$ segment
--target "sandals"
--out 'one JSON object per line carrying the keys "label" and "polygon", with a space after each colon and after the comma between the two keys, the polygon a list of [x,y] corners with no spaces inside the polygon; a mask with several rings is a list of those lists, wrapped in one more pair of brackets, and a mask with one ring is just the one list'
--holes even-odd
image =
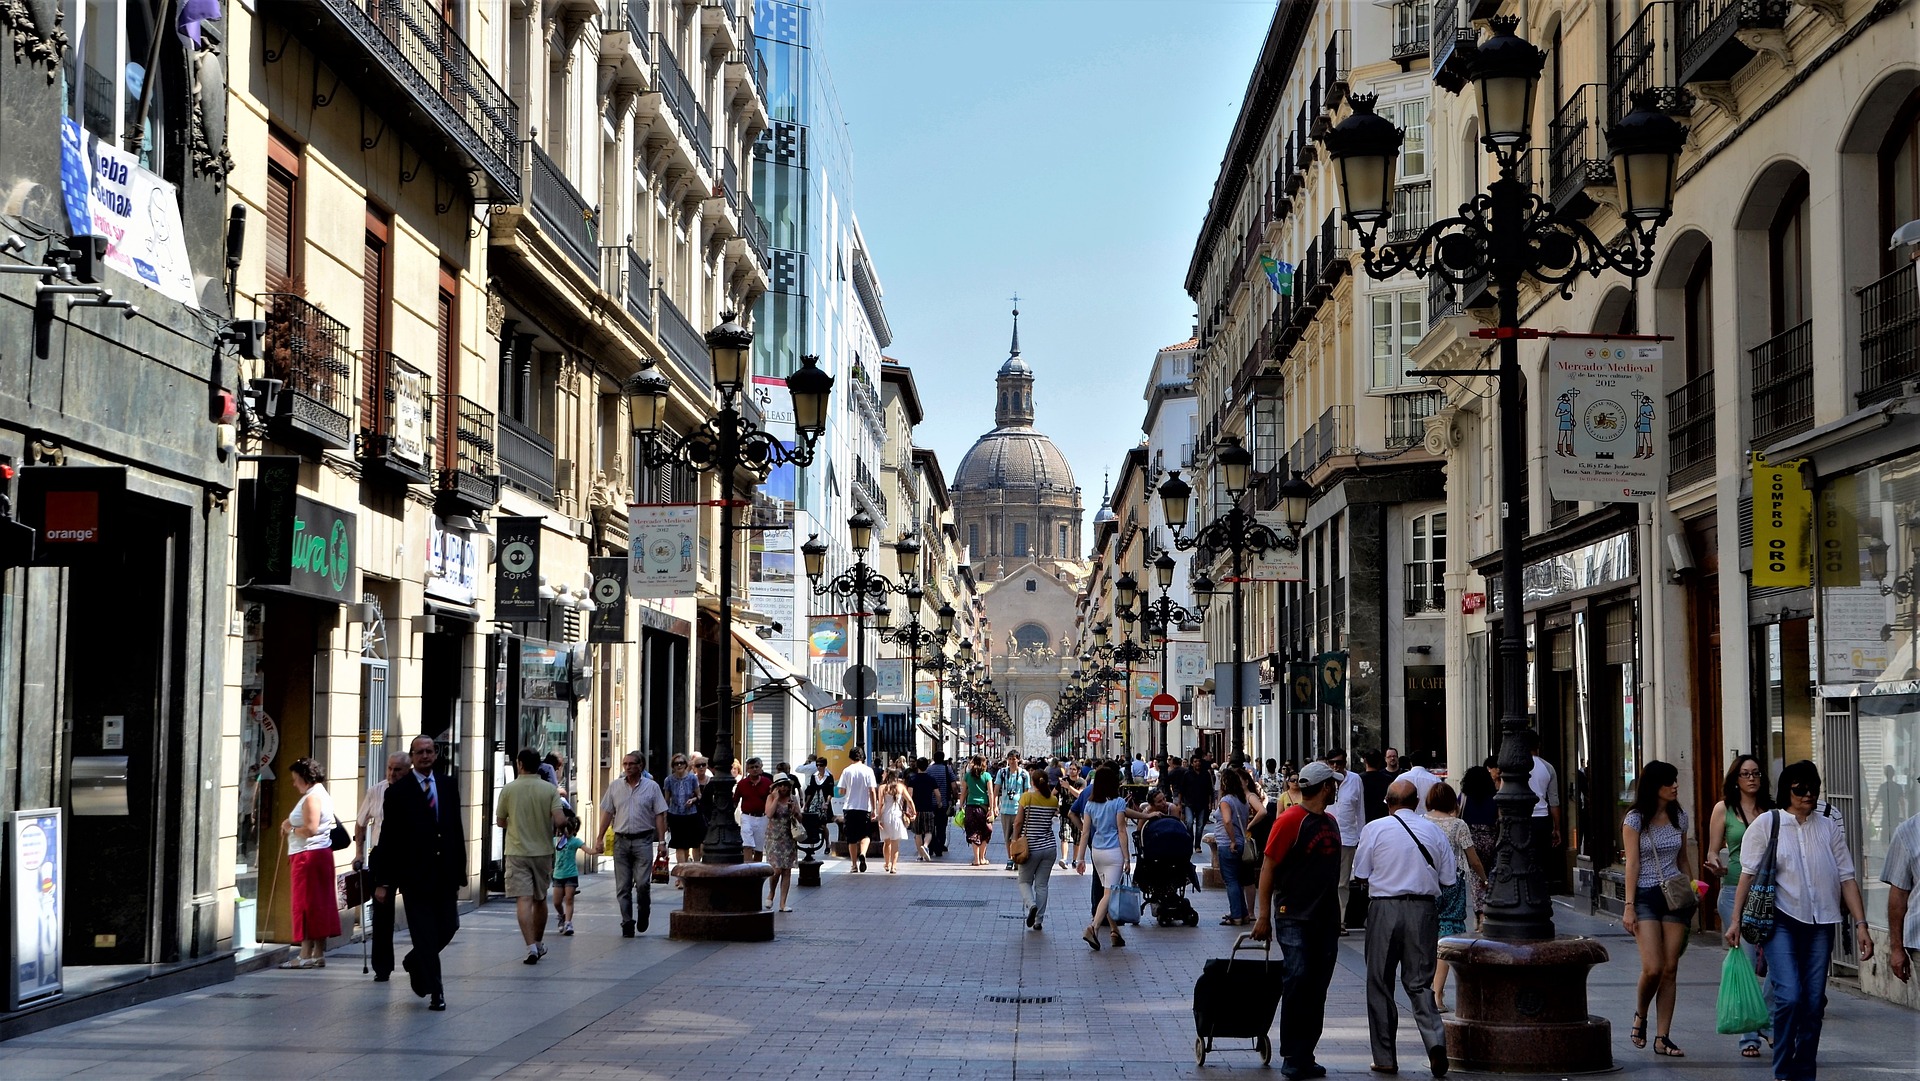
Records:
{"label": "sandals", "polygon": [[1110,930],[1110,943],[1115,948],[1120,948],[1125,946],[1126,942],[1117,928]]}
{"label": "sandals", "polygon": [[1686,1057],[1684,1051],[1680,1049],[1665,1035],[1657,1035],[1654,1040],[1654,1049],[1656,1054],[1665,1057]]}
{"label": "sandals", "polygon": [[1095,952],[1099,952],[1101,948],[1100,943],[1093,927],[1089,926],[1083,933],[1082,938],[1090,947]]}
{"label": "sandals", "polygon": [[288,970],[300,970],[323,967],[323,962],[317,962],[313,959],[291,958],[277,965],[277,969]]}
{"label": "sandals", "polygon": [[1761,1054],[1761,1047],[1757,1044],[1745,1044],[1740,1047],[1740,1053],[1742,1057],[1753,1058],[1758,1058]]}
{"label": "sandals", "polygon": [[1630,1031],[1630,1040],[1636,1048],[1646,1048],[1646,1020],[1642,1014],[1636,1013],[1634,1017],[1634,1022]]}

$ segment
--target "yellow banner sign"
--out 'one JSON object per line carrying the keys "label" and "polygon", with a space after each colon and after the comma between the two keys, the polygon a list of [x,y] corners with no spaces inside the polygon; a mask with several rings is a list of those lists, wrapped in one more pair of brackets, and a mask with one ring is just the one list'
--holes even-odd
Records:
{"label": "yellow banner sign", "polygon": [[1861,584],[1859,543],[1860,533],[1855,511],[1857,495],[1857,475],[1847,475],[1834,478],[1824,486],[1819,503],[1819,573],[1821,585],[1855,587]]}
{"label": "yellow banner sign", "polygon": [[1758,588],[1798,587],[1812,584],[1812,567],[1809,539],[1813,517],[1812,495],[1806,487],[1799,460],[1771,465],[1758,451],[1751,455],[1753,495],[1752,510],[1753,528],[1751,585]]}

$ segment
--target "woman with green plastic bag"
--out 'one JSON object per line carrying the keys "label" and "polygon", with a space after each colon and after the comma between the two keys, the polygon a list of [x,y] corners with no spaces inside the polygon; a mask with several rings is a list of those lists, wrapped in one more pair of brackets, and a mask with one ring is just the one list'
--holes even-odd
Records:
{"label": "woman with green plastic bag", "polygon": [[1751,965],[1739,950],[1729,950],[1725,958],[1717,1001],[1717,1031],[1722,1034],[1742,1034],[1755,1031],[1765,1025],[1768,1015],[1767,1004],[1758,979]]}
{"label": "woman with green plastic bag", "polygon": [[[1733,906],[1740,869],[1743,840],[1749,824],[1773,807],[1762,765],[1754,755],[1742,754],[1735,757],[1723,782],[1723,800],[1714,807],[1710,818],[1706,866],[1721,878],[1718,907],[1722,930],[1738,924],[1738,915]],[[1739,1052],[1745,1058],[1760,1058],[1762,1040],[1772,1040],[1764,1012],[1760,1023],[1749,1029],[1739,1031]],[[1730,954],[1742,955],[1756,977],[1765,969],[1758,946],[1749,942],[1732,948]]]}

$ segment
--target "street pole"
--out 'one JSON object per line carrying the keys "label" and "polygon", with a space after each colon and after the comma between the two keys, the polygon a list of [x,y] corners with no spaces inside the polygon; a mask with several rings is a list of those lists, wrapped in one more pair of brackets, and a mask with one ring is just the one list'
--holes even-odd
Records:
{"label": "street pole", "polygon": [[739,415],[731,397],[726,399],[720,413],[720,537],[722,544],[720,564],[720,623],[719,664],[715,673],[714,704],[719,711],[714,746],[714,776],[709,785],[713,821],[702,848],[702,862],[718,864],[739,864],[743,858],[742,836],[732,814],[734,781],[732,771],[733,753],[732,634],[734,509],[732,495],[734,489],[731,463],[740,461],[738,434]]}
{"label": "street pole", "polygon": [[[1231,761],[1237,761],[1244,753],[1245,722],[1242,713],[1243,704],[1241,669],[1244,662],[1244,638],[1242,601],[1243,549],[1236,545],[1233,550],[1232,629],[1233,670],[1232,675],[1233,724]],[[1237,506],[1231,513],[1239,513]]]}

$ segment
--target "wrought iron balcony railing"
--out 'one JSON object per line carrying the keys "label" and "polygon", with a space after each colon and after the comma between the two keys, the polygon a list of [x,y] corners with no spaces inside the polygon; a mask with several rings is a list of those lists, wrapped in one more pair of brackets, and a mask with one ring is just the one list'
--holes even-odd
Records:
{"label": "wrought iron balcony railing", "polygon": [[1811,320],[1807,320],[1750,350],[1753,415],[1753,442],[1757,445],[1811,429],[1813,414],[1813,375],[1811,333]]}
{"label": "wrought iron balcony railing", "polygon": [[1759,30],[1783,28],[1790,10],[1790,0],[1675,0],[1676,42],[1679,53],[1678,80],[1681,85],[1699,81],[1728,80],[1756,55],[1742,38],[1743,33]]}
{"label": "wrought iron balcony railing", "polygon": [[1429,56],[1429,37],[1432,26],[1431,3],[1427,0],[1397,0],[1394,6],[1394,36],[1391,58],[1404,66],[1414,60]]}
{"label": "wrought iron balcony railing", "polygon": [[760,217],[751,197],[742,199],[740,207],[741,234],[763,270],[770,270],[770,265],[767,250],[766,225]]}
{"label": "wrought iron balcony railing", "polygon": [[434,487],[444,495],[454,498],[470,509],[484,510],[493,506],[498,498],[494,412],[469,399],[456,396],[448,411],[452,418],[453,436],[449,451],[442,459],[442,466]]}
{"label": "wrought iron balcony railing", "polygon": [[265,377],[279,381],[282,389],[268,414],[269,431],[278,441],[309,440],[334,449],[345,449],[352,444],[351,408],[352,359],[347,326],[293,293],[260,294],[267,326],[263,347]]}
{"label": "wrought iron balcony railing", "polygon": [[1330,111],[1338,106],[1345,100],[1350,88],[1352,41],[1352,29],[1342,28],[1331,32],[1325,53],[1322,77],[1326,90],[1325,107]]}
{"label": "wrought iron balcony railing", "polygon": [[1669,429],[1669,470],[1671,487],[1678,488],[1713,475],[1716,450],[1714,399],[1714,373],[1710,368],[1667,396],[1667,410]]}
{"label": "wrought iron balcony railing", "polygon": [[1609,118],[1616,123],[1632,110],[1634,96],[1651,93],[1655,109],[1681,116],[1690,110],[1693,94],[1679,81],[1675,0],[1654,0],[1642,8],[1631,27],[1613,44],[1608,68]]}
{"label": "wrought iron balcony railing", "polygon": [[1425,561],[1409,563],[1404,570],[1404,614],[1408,616],[1445,612],[1445,589],[1440,564]]}
{"label": "wrought iron balcony railing", "polygon": [[600,247],[600,283],[603,292],[622,301],[627,312],[651,331],[653,324],[651,305],[650,264],[639,256],[637,250],[629,244]]}
{"label": "wrought iron balcony railing", "polygon": [[712,157],[712,130],[706,111],[699,99],[694,85],[688,80],[666,40],[655,34],[655,87],[663,96],[669,108],[680,124],[685,138],[692,146],[710,174],[715,166]]}
{"label": "wrought iron balcony railing", "polygon": [[1860,310],[1860,388],[1856,399],[1862,408],[1898,396],[1908,382],[1920,377],[1920,295],[1914,266],[1905,265],[1858,291]]}
{"label": "wrought iron balcony railing", "polygon": [[1418,392],[1394,394],[1386,398],[1387,410],[1386,448],[1393,449],[1419,446],[1424,443],[1427,421],[1443,406],[1444,398],[1438,389]]}
{"label": "wrought iron balcony railing", "polygon": [[1434,193],[1431,179],[1397,184],[1394,190],[1394,206],[1387,237],[1387,243],[1405,243],[1417,238],[1434,221]]}
{"label": "wrought iron balcony railing", "polygon": [[1555,115],[1550,130],[1549,193],[1553,204],[1579,212],[1571,203],[1589,188],[1611,186],[1614,182],[1612,162],[1607,155],[1602,132],[1604,121],[1602,111],[1606,86],[1593,82],[1577,87]]}
{"label": "wrought iron balcony railing", "polygon": [[498,419],[499,474],[506,483],[528,495],[550,505],[556,501],[556,479],[555,456],[552,442],[520,421],[503,416]]}
{"label": "wrought iron balcony railing", "polygon": [[1434,81],[1444,89],[1458,93],[1470,78],[1480,33],[1470,19],[1463,16],[1463,7],[1471,0],[1435,0],[1432,7],[1431,52],[1431,65]]}
{"label": "wrought iron balcony railing", "polygon": [[553,236],[563,250],[589,275],[598,274],[598,241],[597,208],[588,203],[557,165],[537,143],[530,140],[530,195],[535,217]]}
{"label": "wrought iron balcony railing", "polygon": [[362,352],[364,380],[358,455],[370,470],[382,471],[404,484],[427,484],[433,477],[434,416],[431,404],[433,385],[428,374],[387,350],[366,350]]}
{"label": "wrought iron balcony railing", "polygon": [[658,301],[658,334],[670,357],[678,368],[697,385],[712,390],[711,363],[703,335],[681,312],[665,289],[656,290]]}

